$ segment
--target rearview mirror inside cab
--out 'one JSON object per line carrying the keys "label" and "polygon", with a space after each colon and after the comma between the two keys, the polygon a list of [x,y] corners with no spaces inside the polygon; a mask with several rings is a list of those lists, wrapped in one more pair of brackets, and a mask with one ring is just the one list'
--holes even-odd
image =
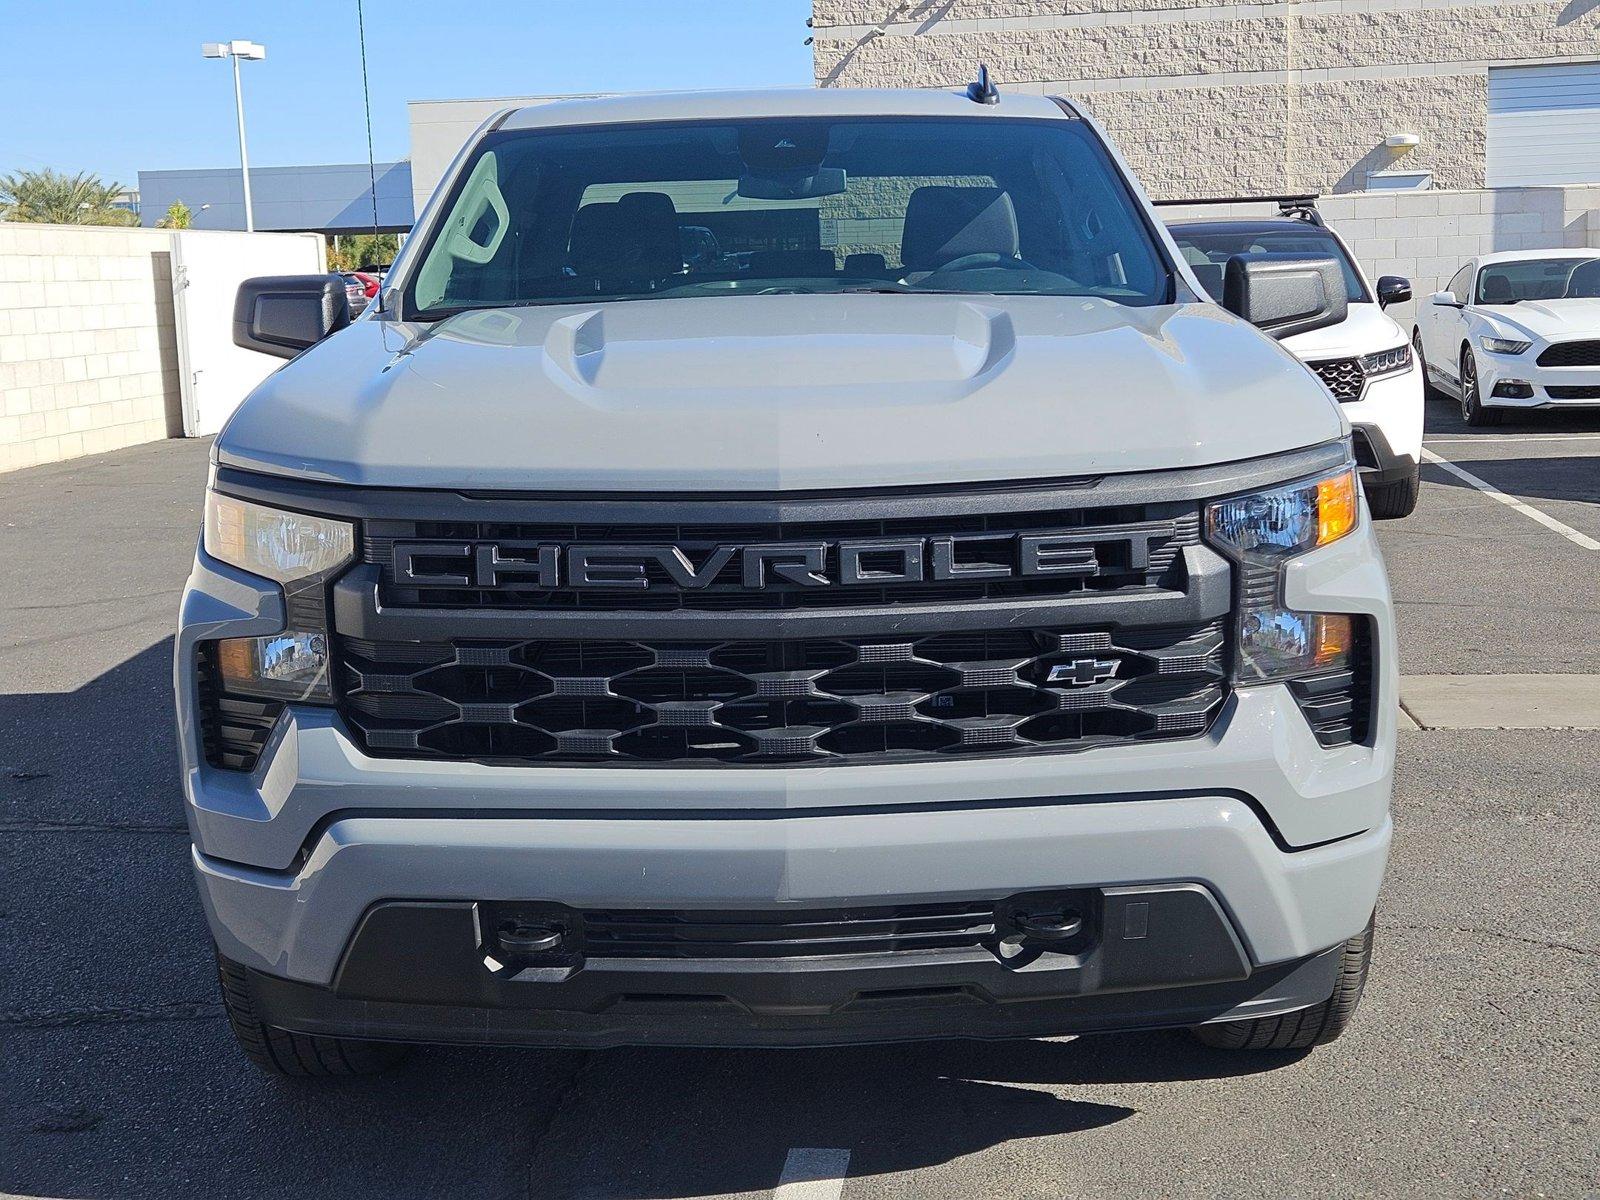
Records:
{"label": "rearview mirror inside cab", "polygon": [[1278,339],[1340,323],[1347,317],[1348,295],[1339,264],[1330,257],[1310,258],[1284,253],[1250,252],[1229,257],[1224,270],[1223,307]]}
{"label": "rearview mirror inside cab", "polygon": [[244,280],[237,291],[233,319],[233,341],[237,346],[284,358],[292,358],[330,334],[350,324],[351,318],[345,286],[340,276],[331,274],[260,277]]}

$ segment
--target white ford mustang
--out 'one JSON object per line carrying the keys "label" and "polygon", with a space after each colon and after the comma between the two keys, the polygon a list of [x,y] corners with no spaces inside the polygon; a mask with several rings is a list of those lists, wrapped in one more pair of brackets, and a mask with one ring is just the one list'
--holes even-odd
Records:
{"label": "white ford mustang", "polygon": [[1600,407],[1600,249],[1520,251],[1491,254],[1469,261],[1431,301],[1419,306],[1412,340],[1416,351],[1424,363],[1428,384],[1459,400],[1464,419],[1473,426],[1498,424],[1507,410]]}

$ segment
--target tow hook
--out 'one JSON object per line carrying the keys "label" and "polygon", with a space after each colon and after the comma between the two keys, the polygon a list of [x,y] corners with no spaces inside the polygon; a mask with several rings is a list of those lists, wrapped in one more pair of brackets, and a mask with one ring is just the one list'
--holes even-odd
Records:
{"label": "tow hook", "polygon": [[552,926],[509,921],[498,930],[497,938],[500,949],[510,959],[530,957],[550,953],[560,948],[565,938],[565,930]]}
{"label": "tow hook", "polygon": [[1077,913],[1070,910],[1058,910],[1038,913],[1019,913],[1013,918],[1017,929],[1029,939],[1046,942],[1067,940],[1078,934],[1083,929],[1083,920]]}

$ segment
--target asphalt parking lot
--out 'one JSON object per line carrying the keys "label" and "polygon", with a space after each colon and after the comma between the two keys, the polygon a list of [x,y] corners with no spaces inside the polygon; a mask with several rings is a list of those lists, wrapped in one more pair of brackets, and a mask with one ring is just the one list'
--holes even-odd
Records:
{"label": "asphalt parking lot", "polygon": [[[198,523],[207,446],[170,441],[0,477],[0,1194],[36,1197],[238,1196],[656,1198],[771,1195],[796,1149],[848,1151],[844,1197],[1600,1196],[1600,730],[1476,728],[1447,718],[1401,734],[1395,845],[1379,920],[1375,970],[1357,1025],[1340,1043],[1308,1055],[1226,1057],[1172,1034],[1011,1043],[929,1043],[860,1050],[532,1052],[428,1049],[391,1075],[343,1085],[288,1083],[258,1075],[234,1049],[217,1002],[205,929],[190,881],[171,730],[168,637]],[[1600,551],[1582,543],[1600,538],[1600,416],[1561,415],[1485,431],[1465,429],[1438,403],[1430,411],[1429,449],[1493,490],[1542,512],[1576,540],[1437,464],[1429,464],[1419,513],[1381,531],[1399,608],[1404,672],[1411,676],[1600,676]]]}

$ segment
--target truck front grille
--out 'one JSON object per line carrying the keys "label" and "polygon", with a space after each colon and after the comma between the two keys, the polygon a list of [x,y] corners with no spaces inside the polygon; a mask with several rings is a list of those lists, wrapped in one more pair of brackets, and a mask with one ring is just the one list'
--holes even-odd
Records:
{"label": "truck front grille", "polygon": [[[1199,511],[1193,503],[848,520],[693,523],[366,520],[362,532],[363,561],[378,567],[381,601],[402,608],[570,612],[777,611],[920,603],[964,603],[1049,597],[1155,586],[1183,549],[1200,543]],[[593,586],[574,581],[572,563],[586,552],[600,563]],[[817,556],[803,571],[781,566],[810,547]],[[1043,569],[1027,558],[1030,543],[1044,549]],[[852,579],[842,559],[848,555],[860,577]],[[766,554],[779,564],[754,561]]]}
{"label": "truck front grille", "polygon": [[1190,737],[1205,732],[1225,697],[1224,622],[1218,620],[1195,626],[1108,629],[1036,628],[711,642],[557,639],[392,643],[340,639],[342,713],[364,749],[372,755],[489,761],[797,764],[1082,748],[1109,742]]}

